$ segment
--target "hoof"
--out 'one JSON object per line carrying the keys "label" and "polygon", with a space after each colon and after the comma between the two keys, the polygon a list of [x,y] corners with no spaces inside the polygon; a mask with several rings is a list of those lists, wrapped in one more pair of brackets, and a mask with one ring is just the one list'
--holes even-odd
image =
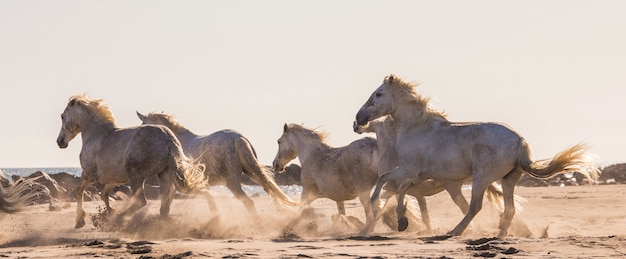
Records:
{"label": "hoof", "polygon": [[458,233],[455,231],[451,231],[449,232],[445,235],[451,237],[456,236],[460,236],[461,234],[462,233]]}
{"label": "hoof", "polygon": [[79,220],[81,221],[77,221],[75,227],[73,228],[81,228],[85,225],[85,221],[83,220]]}
{"label": "hoof", "polygon": [[398,219],[398,231],[405,231],[408,227],[408,221],[407,217],[402,217]]}

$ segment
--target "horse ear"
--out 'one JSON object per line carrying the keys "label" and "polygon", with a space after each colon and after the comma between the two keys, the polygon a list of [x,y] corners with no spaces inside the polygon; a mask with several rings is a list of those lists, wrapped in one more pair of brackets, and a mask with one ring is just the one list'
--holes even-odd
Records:
{"label": "horse ear", "polygon": [[73,96],[69,99],[68,106],[72,106],[76,104],[77,104],[77,98],[78,100],[77,96]]}
{"label": "horse ear", "polygon": [[389,85],[393,84],[394,82],[395,80],[396,82],[396,75],[392,74],[391,74],[387,77],[387,81]]}
{"label": "horse ear", "polygon": [[283,132],[287,132],[289,128],[286,122],[284,125],[283,131],[284,130]]}
{"label": "horse ear", "polygon": [[136,112],[137,115],[141,121],[145,121],[147,118],[146,116],[142,114],[137,111]]}

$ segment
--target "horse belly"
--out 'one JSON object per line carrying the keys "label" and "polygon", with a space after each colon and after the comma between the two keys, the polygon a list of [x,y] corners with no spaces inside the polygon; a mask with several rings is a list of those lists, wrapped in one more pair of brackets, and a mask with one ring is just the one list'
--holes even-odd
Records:
{"label": "horse belly", "polygon": [[115,155],[105,155],[101,152],[96,158],[94,163],[89,163],[89,165],[83,165],[83,174],[92,176],[95,175],[96,179],[91,178],[91,179],[104,184],[111,183],[115,183],[122,184],[128,182],[128,176],[127,171],[125,167],[125,161],[124,157],[116,153]]}
{"label": "horse belly", "polygon": [[116,183],[121,184],[128,183],[129,181],[128,176],[125,170],[118,168],[116,169],[110,169],[105,171],[101,170],[98,171],[97,177],[97,181],[100,183]]}
{"label": "horse belly", "polygon": [[318,189],[321,194],[327,198],[337,201],[342,201],[349,200],[353,199],[357,197],[357,192],[355,186],[347,179],[341,179],[341,177],[332,177],[329,179],[319,179],[322,180],[318,182]]}
{"label": "horse belly", "polygon": [[413,174],[419,173],[422,178],[442,180],[461,181],[472,177],[472,163],[471,156],[465,154],[462,149],[452,148],[453,149],[431,146],[431,147],[418,150],[418,152],[408,152],[411,156],[405,157],[407,156],[402,157],[400,164],[405,166]]}

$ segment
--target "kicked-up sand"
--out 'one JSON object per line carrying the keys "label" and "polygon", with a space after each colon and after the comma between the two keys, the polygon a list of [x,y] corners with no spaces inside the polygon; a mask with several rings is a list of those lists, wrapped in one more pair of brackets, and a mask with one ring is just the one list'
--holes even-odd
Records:
{"label": "kicked-up sand", "polygon": [[[69,209],[50,211],[47,205],[30,206],[15,214],[0,214],[0,258],[254,258],[493,258],[614,258],[626,256],[626,185],[596,185],[591,186],[541,187],[516,187],[516,194],[526,199],[523,212],[516,214],[516,224],[510,229],[511,236],[499,239],[493,237],[497,234],[498,212],[487,203],[462,236],[449,238],[442,236],[464,217],[445,192],[427,198],[434,233],[426,233],[419,223],[414,221],[407,232],[396,232],[380,221],[375,230],[369,237],[356,236],[365,214],[358,200],[346,201],[347,217],[337,217],[335,202],[320,198],[312,204],[312,210],[295,207],[285,207],[279,210],[267,196],[254,197],[260,219],[252,219],[239,201],[227,195],[216,195],[219,212],[210,212],[205,200],[201,197],[173,200],[170,219],[159,219],[158,214],[160,201],[150,200],[147,206],[121,226],[112,224],[102,213],[103,202],[85,202],[87,225],[80,229],[74,229],[76,203],[72,203]],[[114,201],[111,206],[118,209],[124,208],[126,202]]]}

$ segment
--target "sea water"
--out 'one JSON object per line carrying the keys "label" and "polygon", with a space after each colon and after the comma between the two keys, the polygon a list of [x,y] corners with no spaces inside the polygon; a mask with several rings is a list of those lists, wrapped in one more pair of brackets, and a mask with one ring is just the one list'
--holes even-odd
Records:
{"label": "sea water", "polygon": [[[35,172],[40,171],[50,174],[55,174],[63,172],[79,177],[82,173],[82,169],[77,167],[53,167],[51,168],[1,168],[0,174],[5,178],[10,180],[12,175],[21,176],[28,176]],[[250,196],[252,195],[267,196],[267,194],[262,187],[254,185],[242,185],[242,188],[245,193]],[[279,187],[283,192],[289,196],[300,196],[302,191],[302,187],[298,185],[280,185]],[[214,186],[210,187],[210,192],[215,192],[232,195],[228,189],[224,186]]]}
{"label": "sea water", "polygon": [[55,174],[63,172],[76,176],[80,176],[81,172],[82,172],[81,168],[75,167],[53,167],[51,168],[1,168],[5,175],[5,177],[13,175],[21,176],[25,177],[35,172],[40,171],[44,172],[48,174]]}

